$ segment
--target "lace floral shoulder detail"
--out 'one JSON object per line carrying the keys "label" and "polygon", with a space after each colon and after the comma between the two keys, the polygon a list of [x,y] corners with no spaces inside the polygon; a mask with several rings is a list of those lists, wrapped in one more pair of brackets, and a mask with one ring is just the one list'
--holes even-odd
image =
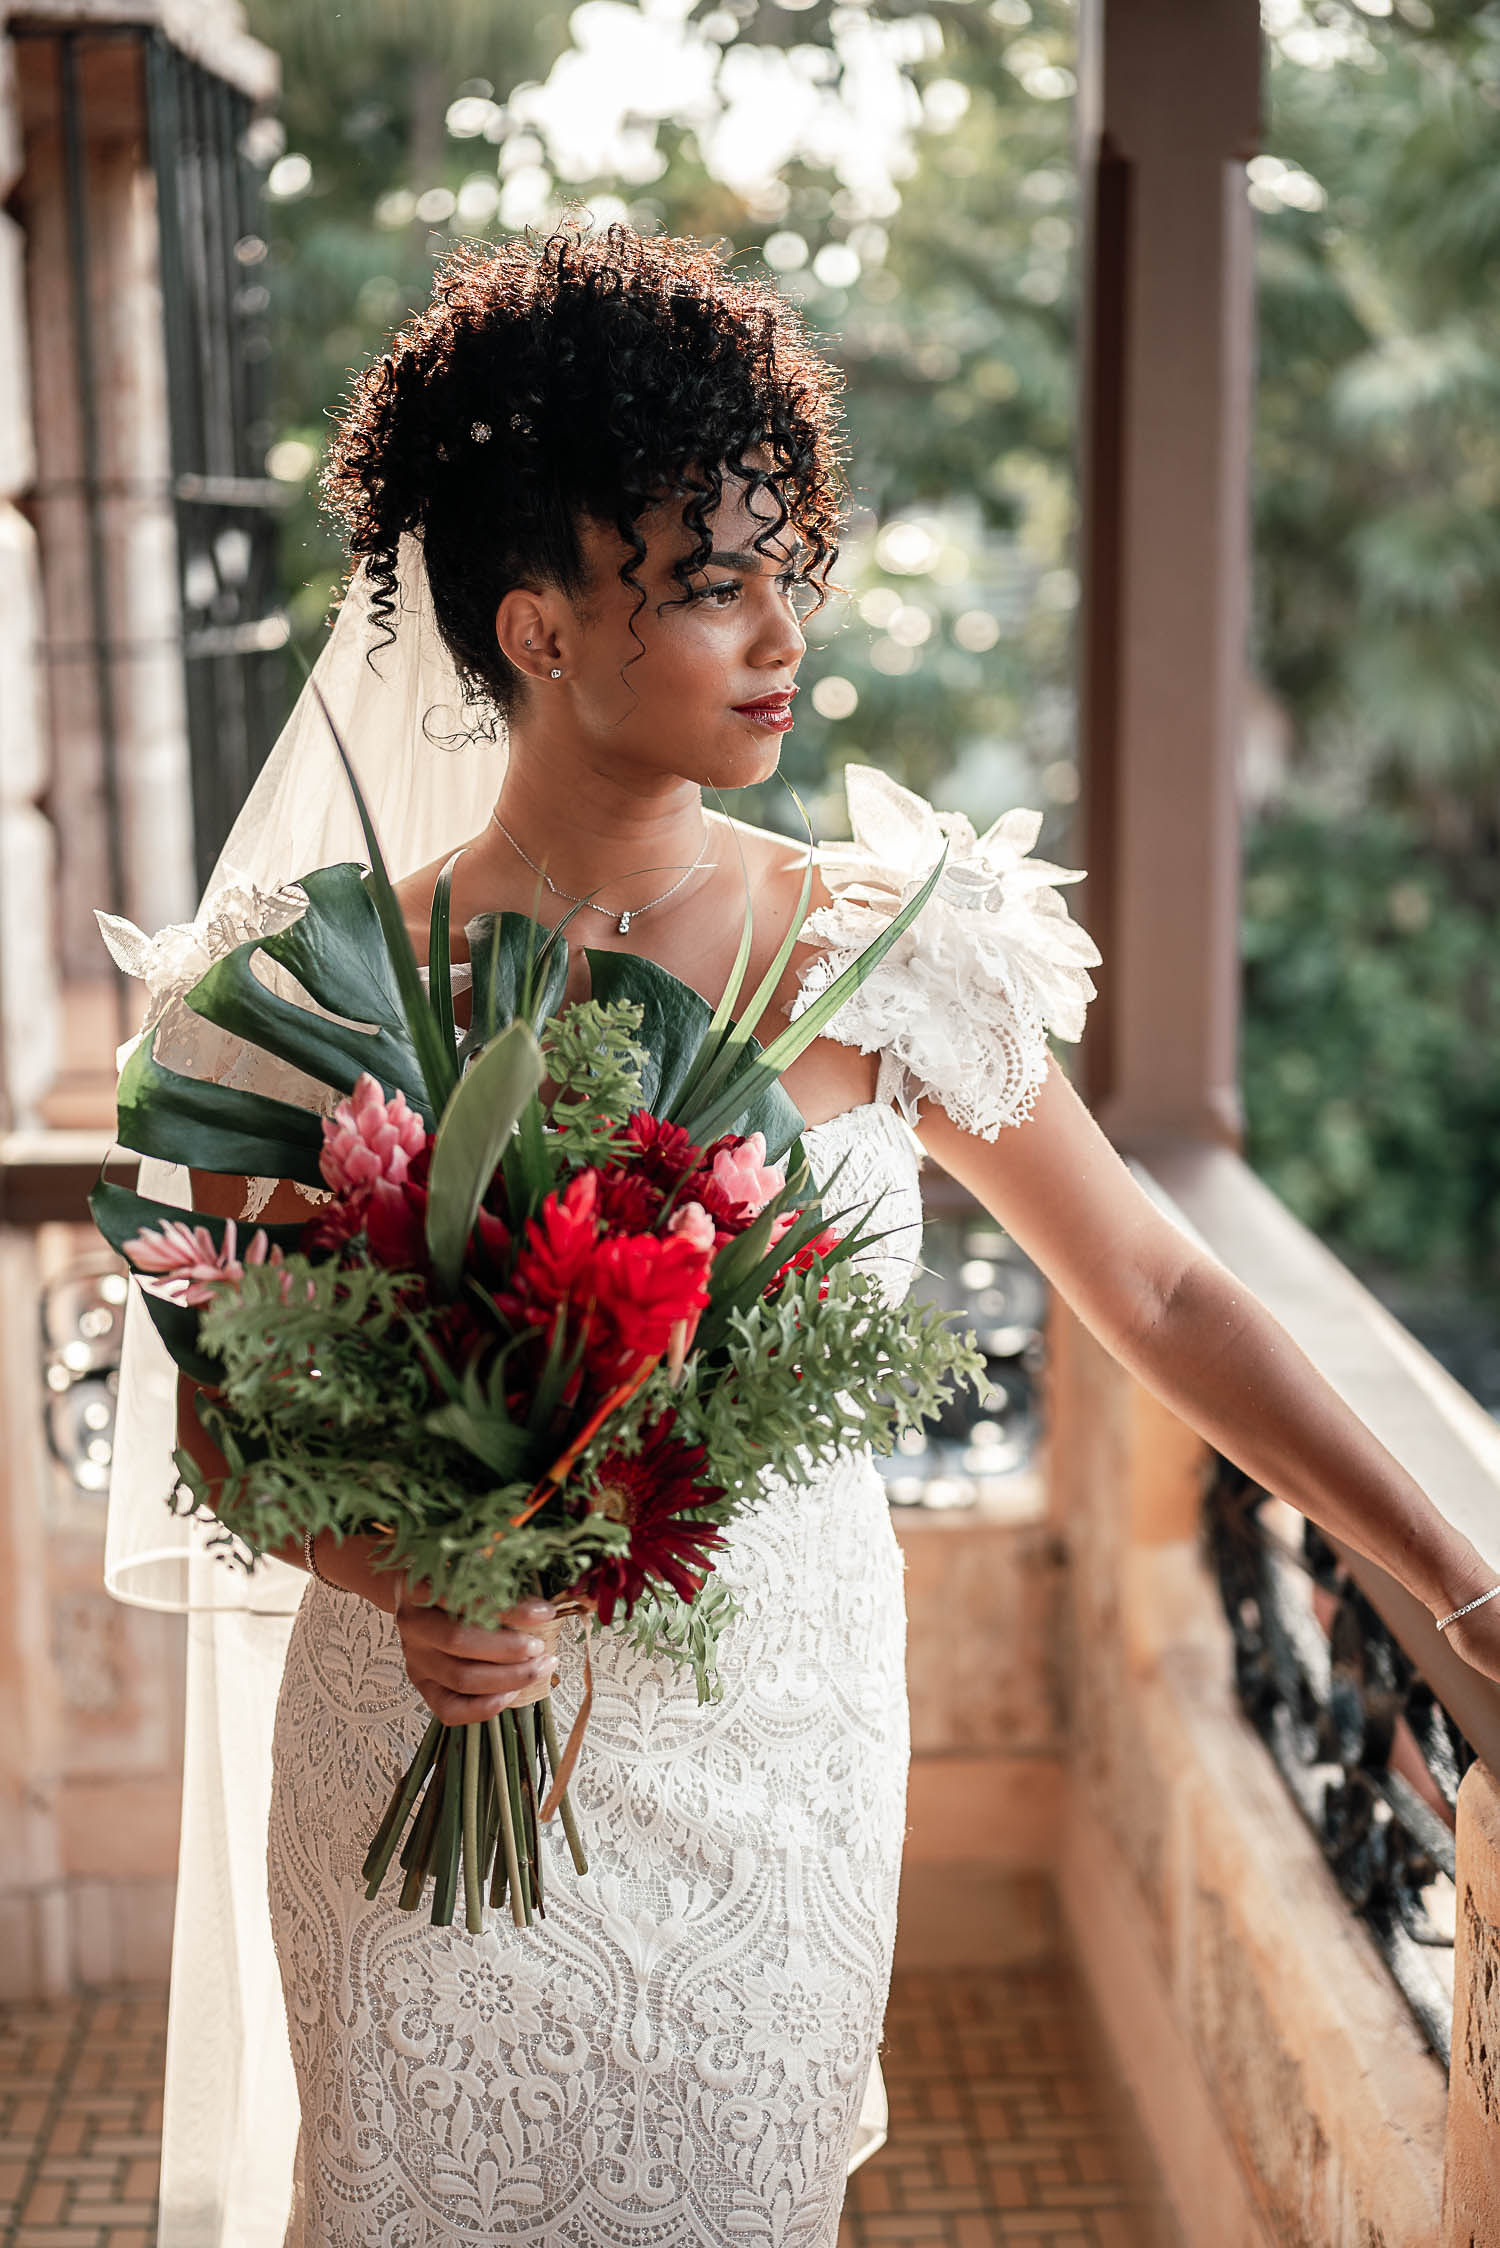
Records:
{"label": "lace floral shoulder detail", "polygon": [[[307,898],[294,883],[269,891],[239,880],[215,889],[192,923],[168,925],[151,937],[127,919],[97,910],[95,917],[107,949],[121,970],[146,984],[147,1004],[141,1030],[116,1053],[119,1068],[140,1040],[156,1032],[156,1056],[167,1068],[218,1083],[252,1089],[321,1113],[332,1113],[338,1093],[192,1012],[184,998],[215,961],[252,937],[273,935],[293,923],[306,908]],[[304,990],[261,957],[258,972],[295,1003],[322,1013]],[[259,1217],[277,1185],[276,1180],[250,1179],[244,1219]],[[314,1204],[325,1198],[320,1190],[297,1183],[297,1192]]]}
{"label": "lace floral shoulder detail", "polygon": [[1041,827],[1041,813],[1017,808],[1004,814],[980,837],[964,814],[939,810],[877,768],[855,763],[844,770],[852,840],[823,845],[818,858],[833,901],[809,914],[800,934],[821,948],[803,969],[790,1016],[795,1020],[916,893],[949,840],[944,876],[916,920],[826,1026],[825,1036],[882,1056],[876,1095],[914,1124],[920,1100],[935,1100],[960,1128],[988,1140],[1029,1116],[1049,1068],[1048,1033],[1076,1042],[1095,988],[1087,970],[1102,960],[1095,943],[1071,917],[1055,886],[1083,879],[1083,873],[1029,858]]}

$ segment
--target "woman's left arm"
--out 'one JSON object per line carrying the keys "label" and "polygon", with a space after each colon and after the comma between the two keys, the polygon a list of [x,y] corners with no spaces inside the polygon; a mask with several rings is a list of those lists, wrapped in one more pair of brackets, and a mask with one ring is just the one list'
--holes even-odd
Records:
{"label": "woman's left arm", "polygon": [[[1144,1191],[1053,1061],[1030,1118],[987,1141],[960,1129],[934,1101],[925,1104],[917,1130],[923,1145],[1008,1231],[1102,1344],[1183,1420],[1260,1484],[1401,1580],[1438,1617],[1488,1588],[1497,1573],[1453,1526],[1326,1380],[1258,1298],[1172,1222]],[[1498,1598],[1449,1631],[1459,1652],[1475,1667],[1500,1680],[1500,1602]]]}

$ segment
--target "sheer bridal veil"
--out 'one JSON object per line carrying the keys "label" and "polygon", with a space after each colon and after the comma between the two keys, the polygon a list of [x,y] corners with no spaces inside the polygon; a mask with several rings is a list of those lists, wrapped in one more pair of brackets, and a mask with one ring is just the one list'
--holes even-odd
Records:
{"label": "sheer bridal veil", "polygon": [[[201,1526],[167,1512],[175,1434],[176,1372],[134,1289],[126,1316],[106,1542],[106,1585],[119,1600],[188,1616],[184,1789],[167,2056],[159,2248],[281,2248],[288,2215],[299,2112],[269,1914],[266,1866],[273,1721],[287,1643],[306,1578],[298,1569],[267,1561],[247,1575],[209,1554]],[[227,1076],[246,1056],[180,1004],[213,955],[275,921],[276,891],[311,868],[364,856],[363,838],[315,686],[349,747],[393,876],[399,879],[481,831],[498,794],[506,755],[505,737],[442,747],[465,731],[460,681],[438,633],[419,541],[401,539],[393,645],[371,615],[371,586],[363,565],[354,576],[326,645],[220,854],[195,922],[152,937],[102,916],[105,938],[119,963],[148,984],[147,1025],[160,1024],[162,1058],[195,1074]],[[851,2167],[884,2142],[886,2099],[876,2067],[855,2137]],[[160,1201],[188,1204],[188,1178],[180,1168],[143,1160],[139,1191]],[[255,1064],[256,1085],[298,1098],[294,1085],[272,1083],[264,1056]],[[322,1089],[296,1080],[307,1100]]]}
{"label": "sheer bridal veil", "polygon": [[[135,1289],[125,1321],[106,1543],[106,1586],[119,1600],[188,1616],[184,1790],[168,2039],[159,2248],[280,2248],[287,2220],[297,2125],[297,2105],[265,1883],[272,1726],[286,1646],[306,1578],[299,1570],[268,1560],[247,1575],[207,1553],[202,1527],[169,1512],[177,1375]],[[197,1074],[227,1074],[225,1041],[182,1009],[181,998],[215,954],[255,931],[280,887],[314,867],[365,856],[362,834],[315,686],[349,746],[392,873],[398,879],[479,831],[493,806],[504,770],[504,738],[438,746],[463,730],[463,709],[457,672],[438,634],[419,542],[401,540],[394,644],[383,645],[363,564],[356,573],[312,673],[225,843],[194,923],[147,939],[127,924],[105,921],[105,937],[119,963],[148,983],[147,1023],[165,1016],[163,1057]],[[162,1201],[188,1204],[188,1179],[182,1168],[143,1160],[139,1191]]]}

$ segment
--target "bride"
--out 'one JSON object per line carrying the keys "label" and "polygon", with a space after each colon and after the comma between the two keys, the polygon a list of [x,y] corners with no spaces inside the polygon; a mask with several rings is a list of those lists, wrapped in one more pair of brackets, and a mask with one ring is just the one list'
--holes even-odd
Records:
{"label": "bride", "polygon": [[[901,1562],[871,1454],[852,1452],[808,1491],[770,1486],[722,1562],[741,1611],[723,1642],[723,1699],[700,1709],[689,1679],[607,1633],[595,1641],[595,1707],[574,1789],[592,1870],[549,1880],[546,1920],[472,1936],[366,1897],[357,1874],[370,1832],[431,1711],[450,1724],[487,1718],[550,1671],[528,1606],[492,1633],[459,1626],[347,1540],[282,1550],[234,1594],[162,1506],[161,1368],[133,1317],[111,1535],[114,1588],[191,1610],[188,1762],[162,2194],[164,2248],[556,2243],[566,2248],[833,2248],[849,2167],[882,2136],[878,2050],[895,1926],[907,1751]],[[505,908],[554,922],[577,900],[568,997],[588,992],[585,948],[639,951],[716,1001],[732,969],[747,887],[755,910],[751,990],[796,915],[806,853],[703,802],[771,776],[795,705],[807,607],[827,583],[844,495],[837,376],[789,305],[694,242],[572,226],[450,261],[429,305],[355,381],[331,447],[325,492],[360,566],[317,674],[366,782],[419,948],[436,876],[455,848],[454,925]],[[879,1208],[886,1234],[867,1256],[893,1299],[916,1269],[924,1151],[974,1193],[1125,1365],[1242,1468],[1406,1581],[1439,1618],[1475,1602],[1453,1633],[1467,1659],[1500,1678],[1500,1616],[1485,1567],[1252,1297],[1144,1196],[1049,1056],[1047,1031],[1076,1040],[1098,955],[1052,886],[1077,877],[1029,859],[1037,817],[1013,812],[986,835],[857,765],[846,774],[854,839],[815,855],[813,909],[758,1031],[768,1039],[900,908],[950,839],[944,881],[915,926],[786,1074],[814,1170]],[[149,1017],[168,1062],[290,1093],[285,1073],[198,1022],[181,999],[210,956],[297,911],[283,884],[355,849],[321,714],[306,693],[230,841],[199,923],[119,950],[153,985]],[[297,1221],[308,1207],[287,1183],[192,1175],[198,1209]],[[554,1695],[566,1726],[581,1695],[581,1652],[565,1641]],[[185,1389],[179,1436],[211,1474],[219,1463]]]}

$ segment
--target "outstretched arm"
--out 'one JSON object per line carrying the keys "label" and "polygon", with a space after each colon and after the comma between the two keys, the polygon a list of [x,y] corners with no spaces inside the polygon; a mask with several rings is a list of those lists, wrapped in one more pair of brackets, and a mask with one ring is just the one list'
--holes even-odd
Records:
{"label": "outstretched arm", "polygon": [[[960,1130],[938,1105],[926,1104],[917,1132],[925,1147],[1002,1224],[1101,1343],[1186,1423],[1263,1486],[1401,1580],[1439,1617],[1493,1583],[1495,1573],[1323,1377],[1272,1314],[1229,1270],[1176,1227],[1138,1183],[1054,1062],[1030,1118],[989,1142]],[[1449,1630],[1456,1648],[1474,1667],[1500,1681],[1499,1598]]]}

